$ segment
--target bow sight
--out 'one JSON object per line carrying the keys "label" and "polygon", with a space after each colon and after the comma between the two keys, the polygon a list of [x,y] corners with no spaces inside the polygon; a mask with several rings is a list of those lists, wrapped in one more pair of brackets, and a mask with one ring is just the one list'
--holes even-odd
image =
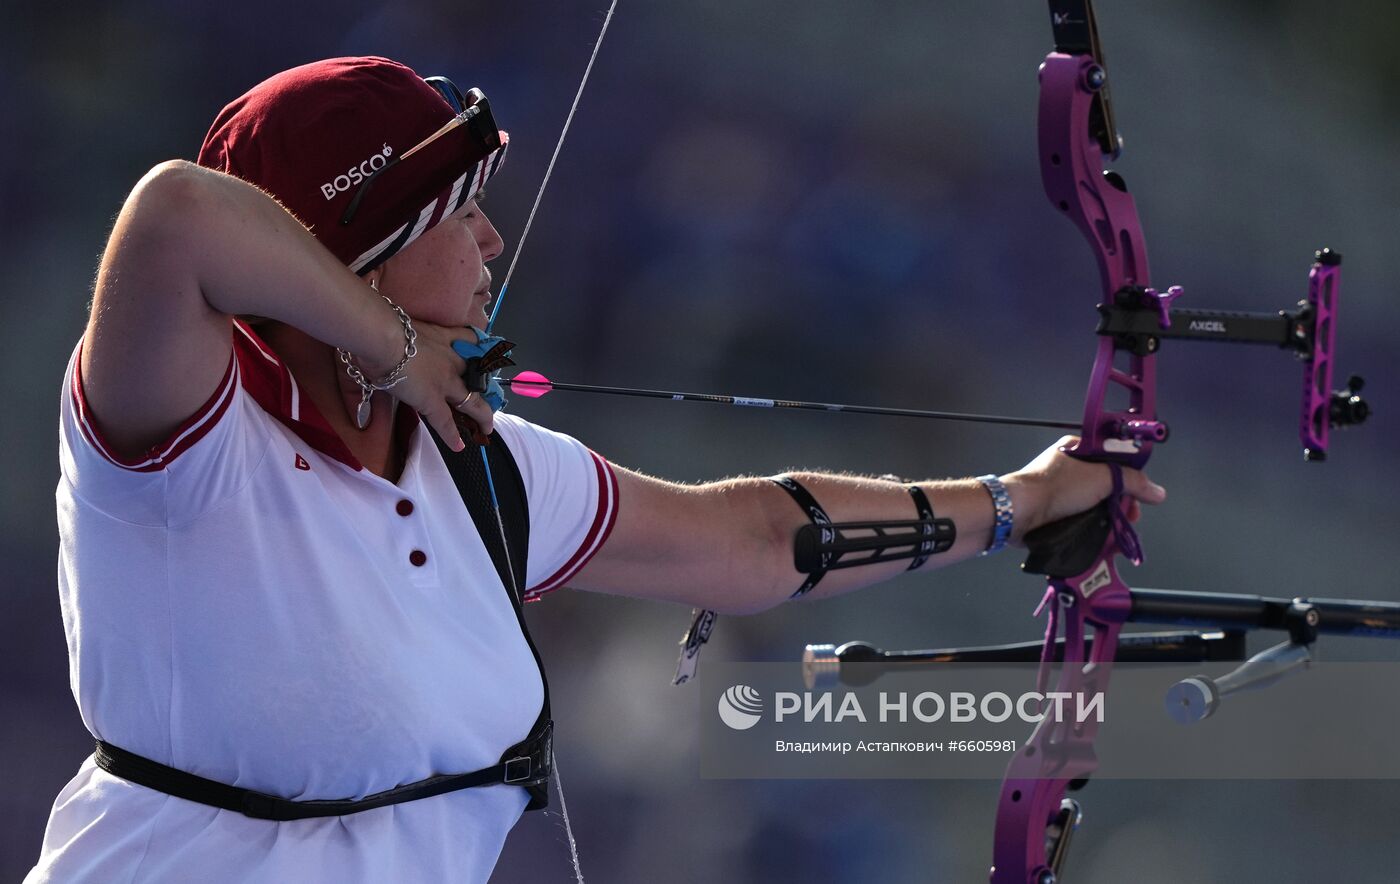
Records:
{"label": "bow sight", "polygon": [[[1340,287],[1341,255],[1326,248],[1317,251],[1310,273],[1307,297],[1293,310],[1272,314],[1219,310],[1174,308],[1173,303],[1184,291],[1176,285],[1163,294],[1152,288],[1126,286],[1117,292],[1109,304],[1100,304],[1098,334],[1113,337],[1115,348],[1142,357],[1157,353],[1162,339],[1170,338],[1235,343],[1271,344],[1292,352],[1304,363],[1300,436],[1306,461],[1320,461],[1326,458],[1329,429],[1361,424],[1369,415],[1369,407],[1359,394],[1365,382],[1358,376],[1350,376],[1345,390],[1331,390],[1336,329],[1335,316]],[[1154,440],[1165,441],[1167,427],[1159,422],[1138,422],[1117,428],[1118,435],[1125,438],[1153,431],[1161,433]]]}

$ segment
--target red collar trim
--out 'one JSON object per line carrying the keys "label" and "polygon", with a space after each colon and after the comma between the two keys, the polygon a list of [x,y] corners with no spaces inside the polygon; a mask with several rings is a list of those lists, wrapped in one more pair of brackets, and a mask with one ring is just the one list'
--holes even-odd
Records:
{"label": "red collar trim", "polygon": [[[303,393],[287,366],[263,340],[243,321],[234,320],[234,354],[238,361],[240,381],[243,387],[264,410],[278,419],[315,450],[358,471],[365,469],[337,432],[332,428],[318,409]],[[419,422],[417,414],[411,408],[399,408],[395,417],[395,443],[406,449]]]}

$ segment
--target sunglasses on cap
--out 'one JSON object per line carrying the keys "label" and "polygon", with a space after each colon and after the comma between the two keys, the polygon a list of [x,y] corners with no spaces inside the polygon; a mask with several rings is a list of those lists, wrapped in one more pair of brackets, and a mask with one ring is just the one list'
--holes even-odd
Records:
{"label": "sunglasses on cap", "polygon": [[375,181],[382,175],[453,130],[465,127],[471,139],[470,155],[467,159],[468,163],[477,162],[501,147],[500,135],[486,98],[480,89],[472,88],[464,94],[446,77],[434,76],[425,79],[447,102],[454,112],[455,116],[419,143],[391,159],[383,166],[365,178],[352,197],[340,220],[341,225],[350,225]]}

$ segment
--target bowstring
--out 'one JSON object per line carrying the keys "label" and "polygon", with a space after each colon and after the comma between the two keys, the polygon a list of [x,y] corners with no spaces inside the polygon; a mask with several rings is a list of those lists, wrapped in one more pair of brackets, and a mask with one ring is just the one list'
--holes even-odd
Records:
{"label": "bowstring", "polygon": [[[604,21],[594,45],[537,193],[488,320],[486,334],[491,333],[505,298],[508,287],[567,135],[617,6],[618,0],[611,0]],[[584,884],[576,840],[567,807],[557,760],[551,750],[552,777],[560,801],[561,815],[569,849],[571,862],[577,884]],[[505,533],[499,506],[496,502],[490,468],[483,448],[482,453],[489,483],[492,487],[492,497],[503,544],[505,543]],[[514,584],[516,578],[511,564],[511,579]],[[512,587],[519,599],[519,586]],[[507,563],[510,558],[507,545]]]}
{"label": "bowstring", "polygon": [[602,43],[614,14],[618,0],[612,0],[592,51],[538,191],[498,294],[487,324],[486,333],[490,334],[505,298],[510,280],[515,269],[558,158],[586,86]]}

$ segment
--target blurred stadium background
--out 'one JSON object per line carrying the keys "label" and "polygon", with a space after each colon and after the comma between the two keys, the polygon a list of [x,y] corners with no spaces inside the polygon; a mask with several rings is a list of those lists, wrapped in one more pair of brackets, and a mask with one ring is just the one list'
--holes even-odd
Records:
{"label": "blurred stadium background", "polygon": [[[1043,199],[1034,150],[1037,65],[1051,43],[1041,2],[622,2],[517,273],[503,324],[524,366],[570,381],[1052,416],[1077,416],[1090,361],[1096,275],[1085,244]],[[1098,10],[1127,151],[1118,166],[1139,200],[1157,284],[1185,285],[1190,305],[1274,311],[1302,297],[1312,250],[1326,244],[1345,254],[1339,372],[1365,374],[1376,413],[1369,428],[1337,437],[1329,463],[1302,465],[1296,441],[1298,369],[1281,353],[1168,343],[1161,365],[1161,409],[1175,432],[1151,467],[1173,499],[1143,525],[1150,559],[1133,580],[1143,586],[1400,599],[1395,570],[1397,365],[1400,192],[1400,8],[1381,0],[1316,4],[1293,0],[1101,0]],[[591,2],[23,3],[3,2],[1,203],[8,212],[0,355],[7,404],[0,444],[9,459],[0,500],[0,880],[18,880],[36,858],[49,804],[92,747],[72,704],[54,578],[57,401],[63,365],[83,325],[92,275],[111,219],[139,175],[164,158],[191,157],[220,107],[266,75],[322,56],[379,53],[484,89],[512,139],[512,155],[486,206],[509,243],[518,236],[607,3]],[[562,591],[529,611],[553,681],[562,770],[588,879],[620,882],[983,881],[988,860],[995,782],[700,781],[695,724],[713,700],[668,684],[686,609]],[[1075,881],[1154,882],[1393,881],[1400,796],[1391,782],[1185,782],[1094,782],[1070,867]],[[1047,432],[558,396],[513,404],[516,413],[572,434],[624,466],[686,481],[804,466],[934,477],[1012,470],[1054,439]],[[710,659],[791,660],[807,641],[866,639],[889,648],[1034,639],[1039,586],[1007,554],[836,600],[721,621]],[[569,881],[564,833],[554,812],[526,817],[511,837],[493,881]],[[1395,644],[1334,641],[1328,659],[1395,659]]]}

